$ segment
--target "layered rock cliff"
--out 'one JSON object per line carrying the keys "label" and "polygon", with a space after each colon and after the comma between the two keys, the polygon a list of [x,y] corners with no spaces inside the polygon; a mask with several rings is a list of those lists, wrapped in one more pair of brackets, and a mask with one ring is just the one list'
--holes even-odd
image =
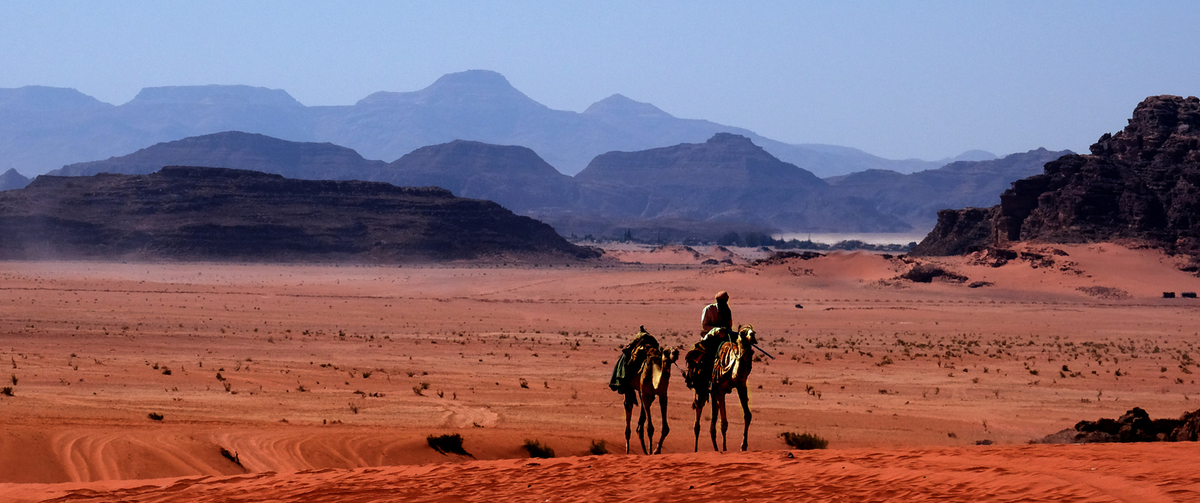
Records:
{"label": "layered rock cliff", "polygon": [[149,175],[99,175],[87,177],[40,176],[24,189],[0,192],[0,259],[71,258],[196,260],[393,262],[486,259],[576,260],[597,257],[599,252],[567,243],[549,226],[530,218],[518,216],[492,202],[455,197],[448,191],[435,187],[405,188],[377,182],[296,180],[253,171],[190,167],[168,167]]}
{"label": "layered rock cliff", "polygon": [[1127,127],[1115,134],[1105,134],[1090,149],[1090,155],[1067,155],[1045,165],[1043,174],[1019,180],[1000,195],[1001,204],[991,209],[987,220],[964,227],[977,209],[940,212],[936,229],[913,250],[913,254],[936,255],[965,252],[990,246],[1002,246],[1009,242],[1030,240],[1069,243],[1129,239],[1142,240],[1171,250],[1193,255],[1200,254],[1200,99],[1195,97],[1155,96],[1146,99],[1136,107]]}

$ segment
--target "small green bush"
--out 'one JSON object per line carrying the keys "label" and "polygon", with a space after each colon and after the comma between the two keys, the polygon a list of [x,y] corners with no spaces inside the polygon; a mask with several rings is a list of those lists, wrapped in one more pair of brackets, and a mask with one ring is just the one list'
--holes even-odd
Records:
{"label": "small green bush", "polygon": [[523,447],[528,451],[531,458],[555,458],[555,453],[553,449],[541,443],[537,440],[526,439]]}
{"label": "small green bush", "polygon": [[593,440],[589,449],[589,454],[594,455],[603,455],[608,454],[607,445],[606,440]]}
{"label": "small green bush", "polygon": [[427,441],[430,447],[442,454],[452,453],[467,456],[472,456],[462,447],[463,440],[460,434],[445,434],[437,436],[431,435],[427,436]]}
{"label": "small green bush", "polygon": [[780,435],[788,445],[795,449],[800,450],[826,449],[829,441],[819,436],[807,433],[798,434],[793,432],[783,432]]}

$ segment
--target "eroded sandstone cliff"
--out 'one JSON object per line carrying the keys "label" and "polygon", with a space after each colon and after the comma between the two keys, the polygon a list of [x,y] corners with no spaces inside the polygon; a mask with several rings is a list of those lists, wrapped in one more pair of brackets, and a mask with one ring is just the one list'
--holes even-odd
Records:
{"label": "eroded sandstone cliff", "polygon": [[[1173,251],[1194,255],[1200,254],[1200,99],[1195,97],[1159,96],[1146,98],[1135,109],[1127,127],[1115,134],[1105,134],[1090,149],[1091,155],[1067,155],[1046,164],[1042,174],[1017,181],[1000,196],[1001,204],[990,209],[985,221],[975,218],[980,210],[972,208],[939,212],[938,226],[911,252],[917,255],[941,255],[962,253],[1018,241],[1074,243],[1129,239],[1141,240]],[[978,222],[968,226],[963,222]]]}

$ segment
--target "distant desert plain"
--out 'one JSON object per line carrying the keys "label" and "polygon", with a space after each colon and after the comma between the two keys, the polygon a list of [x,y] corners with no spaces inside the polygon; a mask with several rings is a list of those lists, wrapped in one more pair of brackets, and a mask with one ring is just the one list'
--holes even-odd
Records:
{"label": "distant desert plain", "polygon": [[[997,266],[977,255],[918,259],[968,278],[920,283],[898,278],[915,264],[906,257],[859,252],[768,260],[765,250],[614,245],[600,261],[550,264],[481,263],[404,265],[63,262],[0,262],[0,422],[0,501],[492,501],[772,500],[783,501],[1200,501],[1200,462],[1194,443],[1043,445],[1029,443],[1088,419],[1115,418],[1138,406],[1155,418],[1175,418],[1199,408],[1200,301],[1181,294],[1200,290],[1200,278],[1179,268],[1184,259],[1125,243],[1046,245],[1022,242],[1013,249],[1035,254]],[[749,452],[713,453],[706,409],[696,455],[691,392],[673,367],[663,456],[644,456],[635,431],[626,457],[622,399],[606,386],[621,348],[642,326],[664,344],[687,349],[699,336],[701,310],[718,290],[729,291],[735,324],[753,324],[764,351],[751,372]],[[792,450],[779,436],[786,432],[815,434],[829,441],[826,450]],[[460,434],[465,455],[435,452],[427,437]],[[731,398],[728,443],[735,451],[741,442],[742,414]],[[533,459],[524,447],[529,440],[553,449],[555,458]],[[656,406],[652,412],[657,435],[663,430]]]}

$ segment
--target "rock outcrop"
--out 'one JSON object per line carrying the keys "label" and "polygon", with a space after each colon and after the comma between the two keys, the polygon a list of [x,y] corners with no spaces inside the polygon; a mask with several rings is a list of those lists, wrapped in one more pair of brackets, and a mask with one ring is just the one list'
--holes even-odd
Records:
{"label": "rock outcrop", "polygon": [[1063,430],[1032,442],[1048,444],[1126,442],[1187,441],[1198,441],[1197,433],[1200,429],[1200,410],[1183,414],[1180,419],[1151,419],[1148,413],[1139,407],[1134,407],[1115,420],[1110,418],[1102,418],[1096,421],[1081,420],[1072,428]]}
{"label": "rock outcrop", "polygon": [[1046,164],[1043,174],[1017,181],[1000,196],[1001,203],[991,211],[989,236],[981,238],[978,226],[972,226],[967,233],[947,232],[972,209],[939,213],[938,227],[912,251],[914,255],[939,255],[1027,240],[1064,243],[1090,242],[1120,239],[1136,239],[1191,255],[1200,254],[1200,99],[1195,97],[1157,96],[1148,98],[1137,106],[1127,128],[1115,134],[1105,134],[1090,149],[1091,155],[1067,155]]}
{"label": "rock outcrop", "polygon": [[971,253],[991,247],[994,242],[994,221],[999,211],[999,206],[988,208],[967,208],[959,210],[939,210],[937,223],[932,231],[908,253],[919,256],[945,256]]}
{"label": "rock outcrop", "polygon": [[167,167],[151,175],[98,175],[87,177],[39,176],[24,189],[0,192],[0,259],[69,258],[182,260],[402,262],[487,259],[559,261],[595,258],[599,252],[567,243],[549,226],[530,218],[518,216],[492,202],[457,197],[437,187],[406,188],[378,182],[296,180],[253,171],[191,167]]}

